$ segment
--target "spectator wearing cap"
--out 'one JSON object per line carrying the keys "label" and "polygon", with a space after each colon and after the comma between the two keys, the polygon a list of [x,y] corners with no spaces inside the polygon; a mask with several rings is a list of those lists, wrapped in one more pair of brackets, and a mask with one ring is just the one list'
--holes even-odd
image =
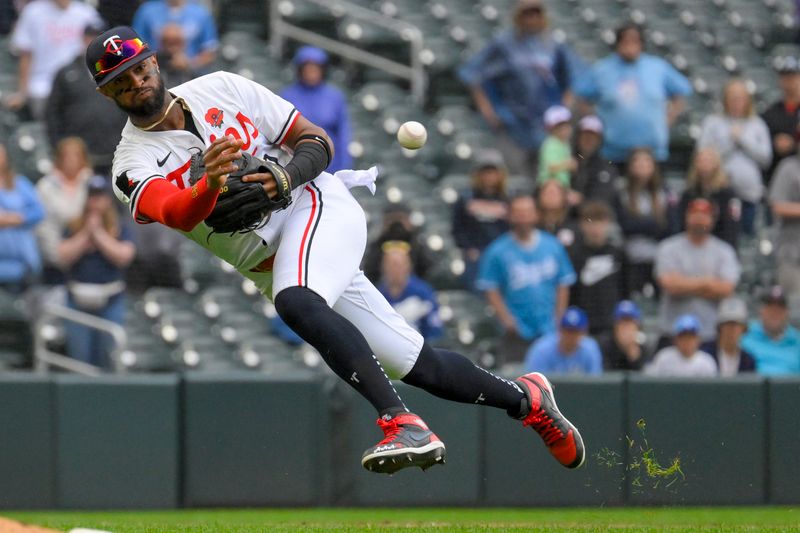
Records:
{"label": "spectator wearing cap", "polygon": [[83,47],[76,55],[73,61],[60,69],[55,76],[53,87],[47,102],[45,121],[48,138],[53,149],[60,141],[68,137],[78,137],[84,141],[88,150],[91,164],[98,173],[109,174],[115,149],[126,121],[126,115],[110,101],[97,92],[95,83],[86,74],[86,65],[84,59],[84,50],[94,38],[104,30],[101,26],[87,25],[83,32]]}
{"label": "spectator wearing cap", "polygon": [[488,149],[478,153],[473,165],[471,189],[460,192],[453,210],[453,235],[456,245],[461,249],[465,264],[465,269],[461,279],[465,289],[474,290],[480,256],[490,243],[508,230],[508,197],[506,189],[507,172],[501,153],[493,149]]}
{"label": "spectator wearing cap", "polygon": [[645,367],[645,373],[652,376],[663,377],[678,377],[687,378],[714,377],[718,375],[717,364],[711,355],[699,349],[701,342],[700,334],[701,326],[699,319],[690,313],[678,317],[672,326],[672,345],[664,347],[655,354],[652,362]]}
{"label": "spectator wearing cap", "polygon": [[741,347],[751,353],[756,362],[757,373],[771,375],[800,374],[800,331],[789,324],[788,302],[783,289],[779,286],[774,286],[762,296],[758,320],[751,321],[745,334],[741,341]]}
{"label": "spectator wearing cap", "polygon": [[536,229],[537,209],[533,198],[527,195],[519,195],[510,199],[509,220],[511,230],[491,243],[482,256],[476,287],[484,292],[504,331],[497,353],[511,363],[522,361],[530,343],[542,336],[555,330],[557,321],[567,307],[569,295],[569,286],[575,282],[575,274],[565,249],[557,239],[548,233]]}
{"label": "spectator wearing cap", "polygon": [[600,342],[609,336],[614,325],[613,314],[615,303],[627,297],[625,282],[626,262],[622,248],[610,240],[610,231],[613,218],[611,209],[602,202],[589,200],[579,207],[579,235],[573,244],[567,248],[569,255],[577,276],[577,281],[571,286],[570,303],[586,310],[590,326],[589,333]]}
{"label": "spectator wearing cap", "polygon": [[663,335],[668,334],[677,317],[691,313],[699,322],[699,334],[703,342],[714,339],[719,301],[732,295],[739,280],[741,268],[734,249],[728,244],[710,234],[715,220],[714,206],[707,199],[699,198],[688,203],[686,215],[686,231],[664,240],[659,246],[654,267],[656,279],[662,290],[659,315]]}
{"label": "spectator wearing cap", "polygon": [[793,56],[779,56],[774,59],[773,65],[779,76],[779,83],[782,94],[782,99],[774,103],[765,110],[762,117],[768,128],[771,139],[773,156],[771,164],[765,175],[767,185],[770,184],[780,162],[787,157],[797,153],[799,131],[800,133],[800,59]]}
{"label": "spectator wearing cap", "polygon": [[564,313],[559,322],[558,330],[543,337],[536,341],[527,353],[524,364],[525,372],[534,372],[573,374],[602,374],[602,355],[597,343],[594,339],[587,335],[588,327],[588,321],[586,313],[578,307],[570,306]]}
{"label": "spectator wearing cap", "polygon": [[442,322],[439,313],[439,307],[434,289],[426,282],[413,275],[410,254],[410,246],[406,243],[387,243],[383,254],[381,282],[377,287],[392,307],[429,342],[439,339],[443,333]]}
{"label": "spectator wearing cap", "polygon": [[327,171],[331,173],[351,167],[351,159],[348,149],[351,139],[351,129],[346,98],[340,90],[326,81],[326,73],[329,61],[328,55],[321,49],[313,46],[302,46],[295,55],[293,61],[298,80],[281,91],[281,96],[295,105],[304,116],[325,130],[330,137],[336,150]]}
{"label": "spectator wearing cap", "polygon": [[565,106],[557,105],[546,109],[544,116],[544,123],[548,133],[540,148],[539,157],[538,183],[543,183],[550,180],[557,180],[564,188],[569,188],[571,183],[571,174],[577,167],[577,163],[572,155],[570,141],[572,136],[571,113]]}
{"label": "spectator wearing cap", "polygon": [[[94,176],[87,181],[87,196],[82,215],[70,224],[64,237],[57,247],[57,253],[65,271],[68,292],[67,305],[71,308],[123,325],[125,308],[125,292],[124,271],[134,258],[135,250],[128,227],[122,224],[113,204],[108,180],[101,176]],[[110,368],[112,364],[110,357],[112,345],[110,336],[106,333],[70,321],[66,327],[67,351],[70,356],[83,362],[104,368]]]}
{"label": "spectator wearing cap", "polygon": [[193,69],[202,69],[207,67],[216,59],[216,55],[219,44],[216,25],[211,13],[202,3],[191,0],[154,0],[143,3],[136,12],[131,26],[151,48],[157,51],[160,44],[163,30],[169,24],[176,24],[182,27],[186,45],[186,53]]}
{"label": "spectator wearing cap", "polygon": [[774,240],[778,283],[790,294],[800,293],[800,156],[797,155],[783,159],[776,170],[771,182],[768,196],[771,209],[775,217],[777,227]]}
{"label": "spectator wearing cap", "polygon": [[457,75],[470,89],[477,108],[496,134],[497,145],[503,153],[511,174],[532,175],[538,167],[536,162],[539,148],[545,136],[543,117],[546,109],[557,104],[570,105],[572,84],[576,71],[580,68],[579,61],[570,49],[553,38],[549,32],[545,4],[540,0],[517,0],[513,10],[513,28],[496,36],[481,50],[460,67]]}
{"label": "spectator wearing cap", "polygon": [[742,230],[749,235],[753,234],[757,205],[761,202],[764,192],[764,182],[762,172],[768,168],[772,159],[772,148],[769,131],[763,119],[755,113],[753,100],[744,81],[740,79],[733,79],[726,83],[722,95],[722,113],[709,115],[704,119],[697,145],[698,149],[709,147],[713,148],[720,154],[726,175],[730,178],[730,186],[742,205],[741,214]]}
{"label": "spectator wearing cap", "polygon": [[186,42],[183,29],[179,24],[172,22],[163,26],[161,30],[157,56],[159,68],[166,87],[175,87],[193,79],[204,72],[202,68],[197,67],[191,62],[187,53]]}
{"label": "spectator wearing cap", "polygon": [[643,52],[643,31],[638,26],[627,24],[616,30],[615,52],[594,64],[592,68],[578,79],[575,90],[577,95],[589,103],[596,105],[596,111],[605,128],[604,144],[601,152],[604,157],[620,165],[624,163],[632,149],[645,146],[651,149],[658,161],[664,161],[668,158],[669,138],[669,129],[684,107],[684,98],[691,93],[691,83],[669,63],[663,59]]}
{"label": "spectator wearing cap", "polygon": [[391,203],[384,210],[382,224],[379,235],[367,246],[363,263],[363,270],[368,278],[374,283],[378,284],[381,274],[381,267],[384,245],[388,242],[404,242],[410,244],[410,255],[413,266],[414,274],[423,280],[433,263],[419,228],[411,221],[411,209],[404,203]]}
{"label": "spectator wearing cap", "polygon": [[704,343],[700,349],[713,356],[716,360],[720,376],[729,377],[745,372],[753,372],[755,368],[755,361],[749,352],[743,349],[740,344],[743,335],[747,328],[748,314],[747,307],[744,301],[737,297],[731,297],[720,301],[717,318],[717,338],[713,341]]}
{"label": "spectator wearing cap", "polygon": [[728,176],[723,168],[719,154],[714,147],[709,146],[696,150],[686,178],[686,187],[681,196],[678,206],[676,219],[682,226],[675,231],[681,231],[686,217],[686,210],[689,203],[696,198],[706,198],[714,205],[717,216],[712,234],[729,244],[736,249],[741,231],[740,223],[742,202],[728,184]]}
{"label": "spectator wearing cap", "polygon": [[641,313],[637,305],[629,300],[623,300],[616,304],[613,314],[613,324],[612,335],[606,338],[600,342],[601,352],[603,354],[604,368],[608,370],[640,370],[647,359],[647,351],[644,334],[641,330]]}
{"label": "spectator wearing cap", "polygon": [[33,0],[22,9],[11,38],[11,47],[19,56],[17,83],[17,92],[10,95],[5,99],[5,104],[13,109],[19,109],[27,103],[34,118],[41,119],[44,115],[47,99],[50,93],[55,75],[61,67],[68,64],[85,49],[83,38],[84,28],[88,25],[100,25],[102,22],[96,10],[87,3],[74,0]]}
{"label": "spectator wearing cap", "polygon": [[580,119],[578,125],[574,151],[577,162],[577,168],[573,173],[571,185],[576,203],[580,203],[585,199],[600,200],[612,206],[617,193],[615,186],[618,176],[617,168],[600,155],[600,151],[603,141],[603,123],[596,115],[588,115]]}

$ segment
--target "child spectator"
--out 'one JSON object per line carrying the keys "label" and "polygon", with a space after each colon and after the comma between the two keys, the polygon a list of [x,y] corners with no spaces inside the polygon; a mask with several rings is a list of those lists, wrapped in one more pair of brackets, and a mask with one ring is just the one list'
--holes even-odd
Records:
{"label": "child spectator", "polygon": [[641,313],[637,305],[629,300],[623,300],[616,305],[613,315],[614,324],[612,335],[600,343],[601,350],[604,360],[604,368],[611,370],[640,370],[647,359],[647,353],[644,333],[640,330],[641,318]]}
{"label": "child spectator", "polygon": [[751,354],[742,348],[740,344],[743,335],[747,328],[748,313],[745,302],[737,297],[730,297],[720,302],[717,318],[717,338],[711,342],[704,343],[701,349],[716,359],[719,370],[719,374],[724,377],[734,376],[743,372],[753,372],[755,368],[755,362]]}
{"label": "child spectator", "polygon": [[579,120],[575,146],[577,167],[573,174],[571,183],[575,204],[579,204],[588,199],[599,200],[611,205],[616,195],[615,183],[618,177],[617,168],[599,153],[603,142],[603,125],[600,119],[594,115],[588,115]]}
{"label": "child spectator", "polygon": [[559,331],[547,335],[535,342],[528,352],[525,360],[524,367],[524,372],[600,374],[602,370],[602,356],[596,341],[587,335],[588,321],[586,314],[579,307],[569,306],[559,322]]}
{"label": "child spectator", "polygon": [[548,133],[540,148],[538,182],[542,183],[552,180],[556,180],[564,187],[569,189],[571,182],[571,173],[577,169],[577,163],[572,156],[570,142],[572,137],[571,112],[566,107],[558,105],[547,109],[544,115],[544,123]]}
{"label": "child spectator", "polygon": [[652,362],[645,369],[646,374],[659,377],[681,377],[685,378],[698,377],[715,377],[718,373],[717,365],[712,356],[700,350],[700,321],[693,315],[688,314],[679,316],[672,327],[673,339],[673,345],[661,349],[655,356]]}

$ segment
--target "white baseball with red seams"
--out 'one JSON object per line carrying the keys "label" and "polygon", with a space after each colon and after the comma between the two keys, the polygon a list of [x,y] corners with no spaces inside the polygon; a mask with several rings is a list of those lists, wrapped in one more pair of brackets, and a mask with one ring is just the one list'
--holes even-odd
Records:
{"label": "white baseball with red seams", "polygon": [[[423,343],[423,338],[400,317],[360,270],[367,234],[365,214],[348,190],[348,186],[363,185],[374,188],[375,171],[347,171],[334,175],[324,172],[310,182],[294,190],[292,204],[286,209],[275,212],[261,229],[243,234],[214,234],[204,222],[189,231],[180,233],[232,265],[244,276],[254,281],[264,295],[272,299],[283,289],[294,286],[307,287],[322,296],[330,306],[354,324],[364,335],[378,359],[392,377],[402,377],[412,369]],[[129,206],[133,217],[139,224],[152,222],[138,211],[138,199],[152,180],[167,179],[182,189],[189,187],[189,167],[192,154],[201,153],[219,136],[230,135],[242,140],[242,149],[262,158],[270,157],[285,165],[292,156],[281,144],[299,115],[293,105],[262,86],[235,74],[216,72],[170,89],[171,94],[184,100],[202,139],[187,130],[143,131],[128,121],[114,156],[113,171],[114,190],[117,197]]]}
{"label": "white baseball with red seams", "polygon": [[397,138],[400,145],[407,149],[418,149],[425,145],[427,138],[427,131],[424,125],[415,121],[409,121],[402,124],[399,128],[397,134]]}

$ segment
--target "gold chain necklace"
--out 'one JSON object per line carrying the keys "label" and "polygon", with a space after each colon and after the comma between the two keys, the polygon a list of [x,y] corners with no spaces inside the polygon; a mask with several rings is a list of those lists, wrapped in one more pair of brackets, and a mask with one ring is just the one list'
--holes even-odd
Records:
{"label": "gold chain necklace", "polygon": [[175,97],[170,103],[161,118],[155,122],[145,127],[140,127],[138,128],[144,131],[150,131],[155,127],[159,125],[166,119],[174,104],[182,99]]}

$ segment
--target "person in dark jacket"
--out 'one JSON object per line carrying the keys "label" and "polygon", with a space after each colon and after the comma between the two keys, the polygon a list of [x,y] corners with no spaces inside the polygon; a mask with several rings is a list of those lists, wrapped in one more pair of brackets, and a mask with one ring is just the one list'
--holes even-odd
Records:
{"label": "person in dark jacket", "polygon": [[[678,207],[677,221],[685,221],[686,208],[691,201],[697,198],[704,198],[710,201],[716,208],[717,216],[712,234],[736,248],[741,230],[740,220],[741,214],[741,200],[737,198],[729,184],[718,153],[713,147],[708,147],[697,150],[687,176],[687,187],[682,194]],[[676,233],[684,230],[683,225],[675,229]]]}
{"label": "person in dark jacket", "polygon": [[616,195],[615,183],[618,178],[617,168],[599,154],[603,139],[603,124],[596,115],[588,115],[579,120],[574,152],[578,162],[578,166],[572,177],[571,185],[573,198],[571,203],[579,204],[585,200],[599,200],[611,205]]}
{"label": "person in dark jacket", "polygon": [[640,330],[641,313],[638,307],[633,301],[623,300],[616,304],[613,314],[614,325],[612,335],[601,341],[600,346],[603,355],[604,369],[609,370],[641,370],[648,357],[645,341],[645,334]]}
{"label": "person in dark jacket", "polygon": [[755,371],[755,361],[751,354],[740,346],[740,341],[747,328],[748,314],[745,302],[737,297],[730,297],[721,301],[718,308],[717,325],[717,338],[702,345],[701,350],[713,356],[717,363],[719,370],[719,376],[728,377],[741,373]]}
{"label": "person in dark jacket", "polygon": [[482,252],[491,242],[508,230],[508,199],[506,193],[506,182],[507,174],[501,153],[496,150],[485,150],[477,155],[472,174],[472,186],[469,190],[461,192],[453,211],[453,236],[456,244],[462,251],[465,264],[465,270],[461,278],[465,289],[474,290],[474,284],[477,273],[477,267]]}
{"label": "person in dark jacket", "polygon": [[573,245],[567,248],[569,255],[577,276],[577,282],[571,286],[570,302],[586,311],[589,318],[589,334],[600,342],[611,334],[613,327],[613,312],[616,302],[626,298],[625,276],[626,270],[624,252],[620,247],[610,241],[610,228],[612,221],[612,211],[606,204],[596,201],[586,201],[579,210],[579,234]]}
{"label": "person in dark jacket", "polygon": [[[60,69],[56,75],[46,108],[45,119],[48,138],[53,149],[63,138],[76,136],[82,139],[88,148],[92,166],[96,172],[109,175],[114,151],[120,139],[120,133],[126,122],[126,115],[110,101],[97,92],[95,82],[86,74],[86,66],[83,51],[73,61]],[[103,32],[103,28],[90,24],[84,30],[84,49],[98,35]]]}
{"label": "person in dark jacket", "polygon": [[779,56],[774,58],[773,66],[779,75],[779,83],[783,96],[782,100],[774,103],[763,113],[762,117],[767,125],[771,136],[773,157],[770,167],[764,175],[766,181],[765,185],[769,185],[773,174],[781,160],[798,152],[798,131],[800,131],[800,58],[791,56]]}

